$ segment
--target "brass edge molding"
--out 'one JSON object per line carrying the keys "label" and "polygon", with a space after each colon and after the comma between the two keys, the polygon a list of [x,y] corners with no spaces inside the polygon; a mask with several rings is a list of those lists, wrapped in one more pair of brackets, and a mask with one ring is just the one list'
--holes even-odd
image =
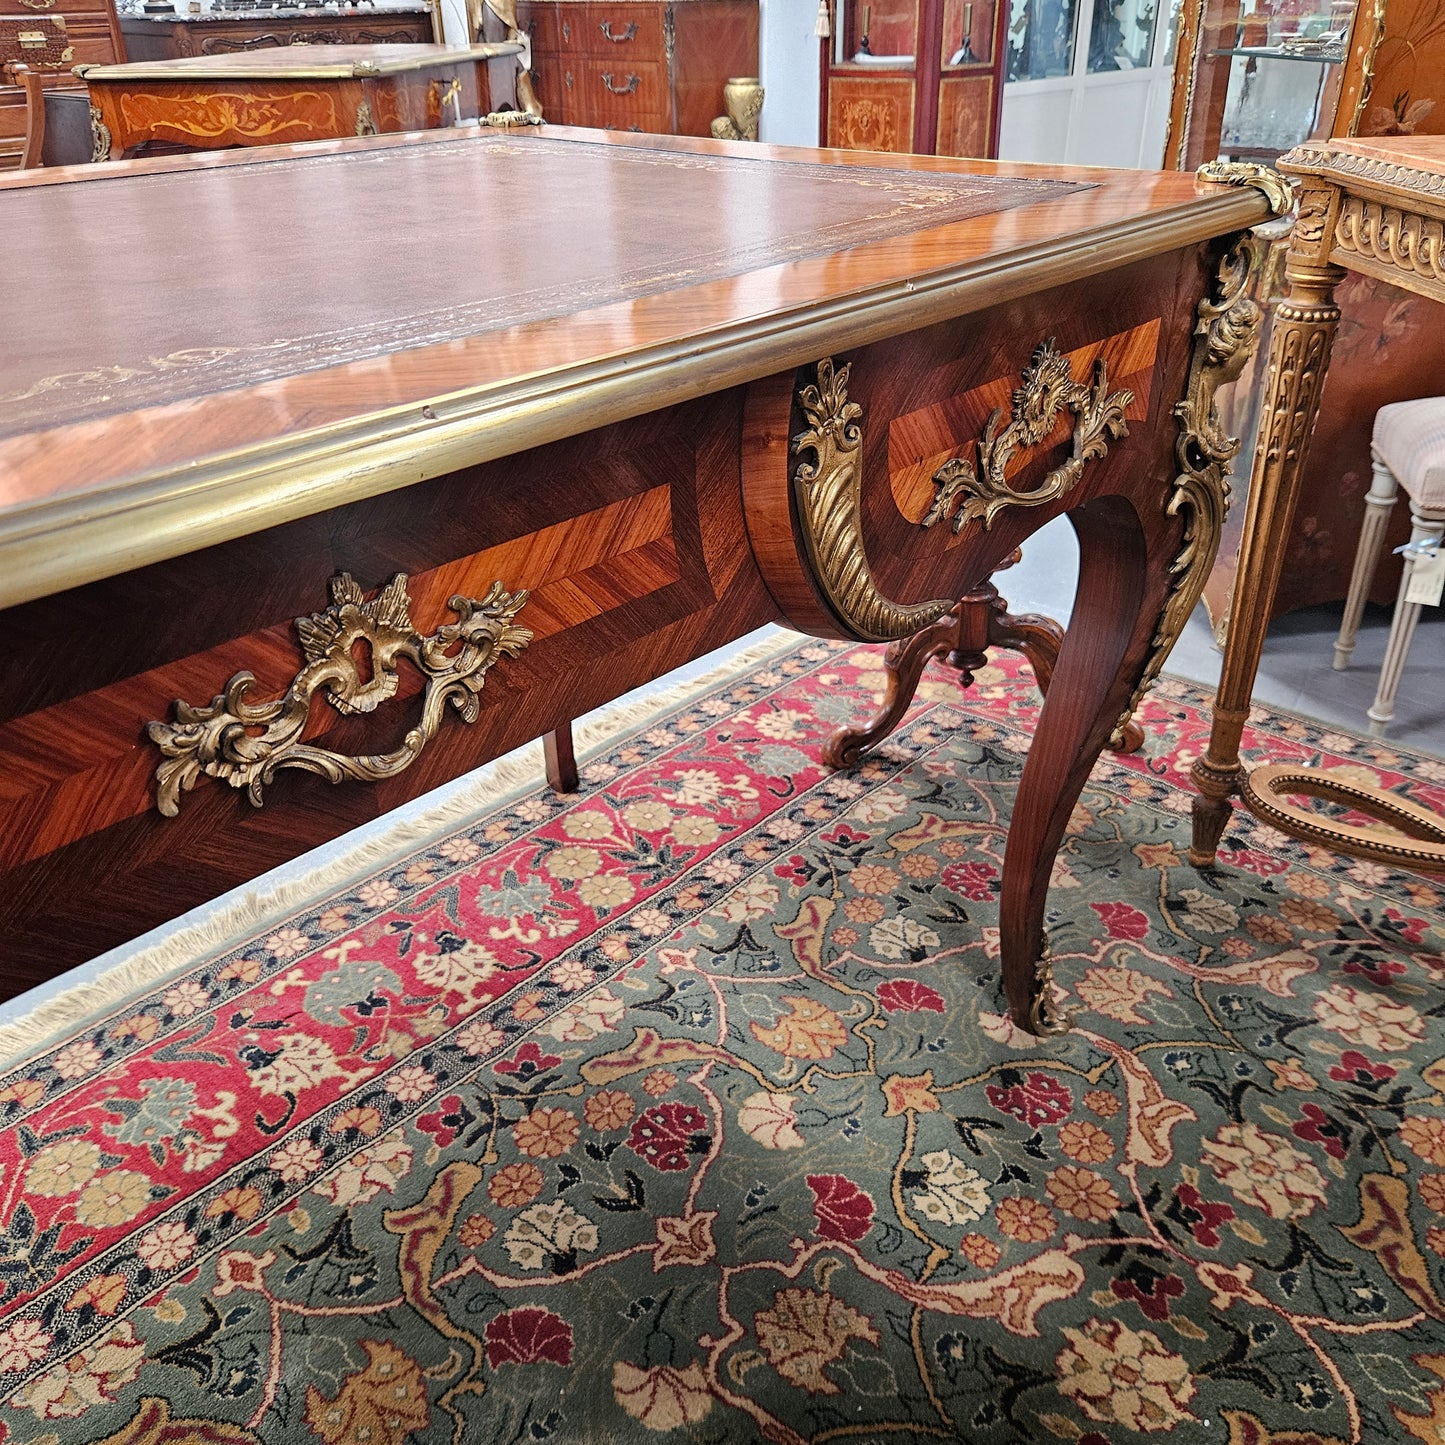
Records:
{"label": "brass edge molding", "polygon": [[[1426,809],[1405,798],[1355,783],[1331,770],[1296,765],[1274,764],[1253,768],[1243,775],[1239,786],[1243,802],[1255,816],[1297,839],[1354,856],[1428,873],[1445,873],[1445,824]],[[1329,817],[1283,800],[1290,794],[1313,797],[1340,805],[1387,824],[1390,831],[1372,826],[1358,827],[1337,822]]]}
{"label": "brass edge molding", "polygon": [[1344,195],[1340,209],[1333,239],[1335,249],[1379,261],[1395,272],[1404,271],[1438,284],[1445,283],[1445,225],[1440,221],[1355,196]]}
{"label": "brass edge molding", "polygon": [[1071,233],[1045,254],[1022,258],[1006,253],[937,273],[727,325],[703,337],[680,337],[620,356],[591,359],[536,376],[482,386],[403,406],[124,477],[94,489],[0,511],[0,609],[356,501],[808,363],[825,352],[855,348],[1215,237],[1264,220],[1262,199],[1244,191],[1222,196],[1210,211],[1185,205],[1135,226],[1127,222]]}
{"label": "brass edge molding", "polygon": [[1271,167],[1251,162],[1230,162],[1215,160],[1201,165],[1196,172],[1196,179],[1207,184],[1252,188],[1264,195],[1270,206],[1272,219],[1288,215],[1294,205],[1293,191],[1286,177]]}
{"label": "brass edge molding", "polygon": [[1174,451],[1181,469],[1165,507],[1166,515],[1183,519],[1183,544],[1170,565],[1172,585],[1140,678],[1110,740],[1117,747],[1125,727],[1157,677],[1195,607],[1214,562],[1227,512],[1230,490],[1227,479],[1242,442],[1222,431],[1215,403],[1217,389],[1237,378],[1257,347],[1263,318],[1261,308],[1248,293],[1257,269],[1264,264],[1269,245],[1251,233],[1244,233],[1227,249],[1218,264],[1211,292],[1199,301],[1184,398],[1173,407],[1178,429]]}
{"label": "brass edge molding", "polygon": [[[509,594],[497,580],[481,600],[453,595],[448,602],[457,619],[425,637],[412,625],[406,574],[398,574],[369,603],[350,573],[341,573],[331,581],[332,605],[324,611],[294,620],[306,662],[281,699],[255,705],[246,700],[256,678],[248,671],[238,671],[208,705],[192,706],[179,699],[174,704],[174,722],[149,722],[145,731],[164,756],[156,771],[157,809],[165,818],[178,815],[180,796],[206,774],[246,790],[251,804],[263,806],[263,787],[283,768],[303,769],[337,783],[343,780],[377,781],[396,776],[413,762],[436,733],[448,703],[470,724],[479,716],[478,698],[487,672],[501,656],[515,657],[530,643],[533,633],[512,621],[530,596],[525,590]],[[395,694],[398,684],[397,661],[406,658],[426,677],[421,720],[394,752],[356,757],[301,743],[313,697],[318,691],[342,714],[368,714]],[[352,648],[363,643],[371,661],[371,676],[363,682]]]}
{"label": "brass edge molding", "polygon": [[847,631],[865,641],[888,641],[910,636],[937,621],[954,607],[955,599],[940,599],[913,605],[899,605],[882,594],[868,564],[864,543],[861,512],[863,407],[848,399],[846,387],[851,366],[836,368],[830,357],[816,364],[816,381],[799,388],[796,399],[808,428],[791,439],[791,453],[795,458],[811,452],[813,461],[799,460],[792,469],[791,490],[812,580]]}
{"label": "brass edge molding", "polygon": [[[925,529],[951,517],[955,535],[976,518],[987,531],[999,511],[1008,506],[1032,507],[1051,503],[1075,488],[1087,462],[1107,455],[1109,439],[1117,440],[1129,433],[1123,412],[1135,397],[1130,389],[1109,393],[1104,358],[1096,358],[1090,383],[1075,381],[1069,362],[1050,339],[1039,344],[1012,395],[1010,419],[1000,430],[1004,409],[995,407],[977,444],[978,465],[964,458],[953,458],[937,469],[931,481],[939,490],[932,507],[920,524]],[[1075,415],[1071,455],[1030,492],[1018,492],[1008,486],[1007,469],[1018,450],[1031,448],[1046,440],[1065,408]]]}

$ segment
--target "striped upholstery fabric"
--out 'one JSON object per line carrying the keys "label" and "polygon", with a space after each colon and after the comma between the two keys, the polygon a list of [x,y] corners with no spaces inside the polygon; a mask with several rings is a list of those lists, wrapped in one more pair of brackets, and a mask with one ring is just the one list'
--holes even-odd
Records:
{"label": "striped upholstery fabric", "polygon": [[1445,398],[1426,398],[1387,405],[1377,412],[1373,430],[1373,449],[1409,496],[1419,505],[1432,508],[1445,507]]}

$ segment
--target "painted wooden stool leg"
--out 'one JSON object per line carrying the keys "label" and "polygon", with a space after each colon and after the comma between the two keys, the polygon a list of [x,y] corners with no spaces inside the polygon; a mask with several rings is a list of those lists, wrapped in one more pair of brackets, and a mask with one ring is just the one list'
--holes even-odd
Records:
{"label": "painted wooden stool leg", "polygon": [[576,792],[579,787],[579,773],[575,758],[574,745],[570,723],[566,723],[557,729],[545,735],[543,739],[546,776],[549,784],[555,792],[566,794]]}
{"label": "painted wooden stool leg", "polygon": [[[1406,593],[1415,565],[1411,556],[1407,553],[1374,704],[1367,711],[1370,735],[1381,738],[1394,715],[1396,694],[1422,605],[1405,601]],[[1438,543],[1445,534],[1445,509],[1422,507],[1412,502],[1412,541],[1434,540]]]}
{"label": "painted wooden stool leg", "polygon": [[1383,544],[1388,521],[1397,499],[1398,483],[1386,465],[1376,456],[1372,456],[1373,476],[1369,491],[1340,631],[1334,647],[1334,670],[1345,670],[1355,647],[1369,588],[1374,576]]}

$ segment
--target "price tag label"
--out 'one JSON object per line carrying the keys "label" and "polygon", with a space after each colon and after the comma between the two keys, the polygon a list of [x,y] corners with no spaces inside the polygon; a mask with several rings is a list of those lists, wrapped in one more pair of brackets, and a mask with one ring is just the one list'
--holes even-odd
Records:
{"label": "price tag label", "polygon": [[1445,549],[1438,549],[1432,554],[1416,557],[1406,590],[1405,601],[1426,606],[1439,605],[1445,592]]}

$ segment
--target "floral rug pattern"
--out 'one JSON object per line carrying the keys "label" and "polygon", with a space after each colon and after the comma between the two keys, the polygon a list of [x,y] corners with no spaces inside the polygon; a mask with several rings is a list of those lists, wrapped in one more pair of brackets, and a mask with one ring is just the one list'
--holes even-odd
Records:
{"label": "floral rug pattern", "polygon": [[[1006,822],[1038,704],[1028,669],[1005,657],[965,696],[946,671],[930,673],[905,727],[855,773],[831,775],[817,760],[826,733],[867,713],[882,683],[878,650],[809,643],[672,713],[587,766],[579,796],[525,796],[109,1013],[0,1081],[0,1441],[43,1445],[677,1441],[969,1441],[1114,1445],[1155,1435],[1231,1445],[1304,1445],[1445,1439],[1445,908],[1429,882],[1297,845],[1240,815],[1213,874],[1188,867],[1188,767],[1208,734],[1204,694],[1167,680],[1147,706],[1145,753],[1103,759],[1084,792],[1055,873],[1048,929],[1075,1031],[1046,1042],[1017,1033],[1002,1014],[996,920]],[[1252,759],[1344,762],[1445,811],[1445,765],[1286,717],[1257,714],[1245,741]]]}

